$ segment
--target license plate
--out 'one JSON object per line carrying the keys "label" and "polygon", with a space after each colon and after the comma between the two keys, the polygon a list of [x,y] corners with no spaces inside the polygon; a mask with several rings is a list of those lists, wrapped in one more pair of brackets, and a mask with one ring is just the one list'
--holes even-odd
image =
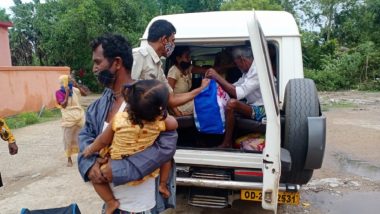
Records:
{"label": "license plate", "polygon": [[[300,198],[299,192],[278,192],[278,203],[288,204],[297,205],[299,204]],[[241,200],[260,201],[262,201],[262,191],[260,190],[241,190]]]}

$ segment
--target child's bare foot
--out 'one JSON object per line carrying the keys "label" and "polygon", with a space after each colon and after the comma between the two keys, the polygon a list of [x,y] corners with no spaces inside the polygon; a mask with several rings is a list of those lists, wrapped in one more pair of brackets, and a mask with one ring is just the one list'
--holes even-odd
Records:
{"label": "child's bare foot", "polygon": [[106,213],[107,214],[113,214],[114,211],[118,208],[120,204],[118,200],[114,199],[111,200],[106,202],[106,207],[105,205],[106,211],[105,209]]}
{"label": "child's bare foot", "polygon": [[73,163],[71,157],[68,158],[67,167],[72,167],[73,165]]}
{"label": "child's bare foot", "polygon": [[159,187],[159,191],[162,195],[164,198],[169,198],[170,194],[170,192],[167,187],[166,183],[160,183]]}

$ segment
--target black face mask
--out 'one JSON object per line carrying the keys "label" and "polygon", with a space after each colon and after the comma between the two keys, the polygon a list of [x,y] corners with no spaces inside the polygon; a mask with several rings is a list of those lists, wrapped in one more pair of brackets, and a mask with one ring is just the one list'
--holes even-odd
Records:
{"label": "black face mask", "polygon": [[97,78],[99,82],[100,83],[105,87],[111,87],[115,80],[115,74],[114,74],[108,69],[106,69],[101,71],[97,74]]}
{"label": "black face mask", "polygon": [[189,68],[191,65],[191,63],[189,62],[180,62],[180,65],[179,65],[181,69],[185,70]]}

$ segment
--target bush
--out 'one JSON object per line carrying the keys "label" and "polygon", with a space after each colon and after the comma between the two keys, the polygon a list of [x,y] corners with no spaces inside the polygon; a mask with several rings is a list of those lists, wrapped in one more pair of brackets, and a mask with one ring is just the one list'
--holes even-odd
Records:
{"label": "bush", "polygon": [[369,91],[380,91],[380,80],[371,80],[373,81],[369,81],[362,83],[361,82],[358,86],[358,90]]}
{"label": "bush", "polygon": [[25,125],[29,125],[37,123],[39,120],[37,113],[23,113],[19,115],[21,116],[19,117],[24,118],[25,122]]}
{"label": "bush", "polygon": [[60,110],[56,108],[57,109],[48,110],[44,110],[41,115],[41,118],[49,118],[56,117],[60,117]]}
{"label": "bush", "polygon": [[25,121],[20,119],[21,118],[13,117],[11,118],[5,118],[5,120],[10,129],[19,128],[26,126],[25,123]]}
{"label": "bush", "polygon": [[53,109],[51,110],[45,110],[41,115],[41,117],[38,117],[38,113],[32,112],[21,113],[21,114],[6,118],[5,119],[8,126],[12,129],[19,128],[38,123],[56,119],[60,118],[60,110],[58,109]]}
{"label": "bush", "polygon": [[336,72],[327,70],[311,70],[305,69],[305,77],[314,80],[315,83],[318,90],[323,91],[334,91],[343,88],[345,80]]}
{"label": "bush", "polygon": [[[375,80],[380,74],[380,51],[373,42],[368,41],[362,43],[355,47],[350,48],[344,48],[336,49],[336,45],[334,46],[332,42],[330,49],[325,50],[321,47],[319,53],[325,53],[318,55],[318,60],[311,60],[308,58],[304,59],[306,67],[309,65],[309,69],[305,69],[305,76],[314,80],[319,90],[327,90],[327,91],[356,89],[361,90],[380,90],[379,80]],[[306,53],[311,50],[305,50]],[[335,48],[335,51],[331,51]]]}
{"label": "bush", "polygon": [[6,117],[6,121],[8,125],[11,129],[14,128],[19,128],[36,123],[39,121],[37,113],[29,112],[26,113],[22,113],[13,117],[7,118]]}

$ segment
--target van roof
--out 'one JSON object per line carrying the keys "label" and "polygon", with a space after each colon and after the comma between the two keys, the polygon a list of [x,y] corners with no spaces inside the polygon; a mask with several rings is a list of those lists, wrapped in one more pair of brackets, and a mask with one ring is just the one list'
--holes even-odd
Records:
{"label": "van roof", "polygon": [[[175,37],[178,42],[193,41],[199,39],[216,40],[220,39],[227,40],[238,40],[247,39],[248,37],[247,21],[253,16],[253,11],[218,11],[216,12],[209,12],[191,13],[168,15],[158,16],[152,19],[145,31],[141,40],[143,41],[147,39],[148,34],[148,30],[152,22],[159,19],[163,19],[167,20],[173,24],[177,31]],[[293,17],[290,13],[283,11],[255,11],[264,34],[266,37],[287,36],[300,36],[297,25]]]}

